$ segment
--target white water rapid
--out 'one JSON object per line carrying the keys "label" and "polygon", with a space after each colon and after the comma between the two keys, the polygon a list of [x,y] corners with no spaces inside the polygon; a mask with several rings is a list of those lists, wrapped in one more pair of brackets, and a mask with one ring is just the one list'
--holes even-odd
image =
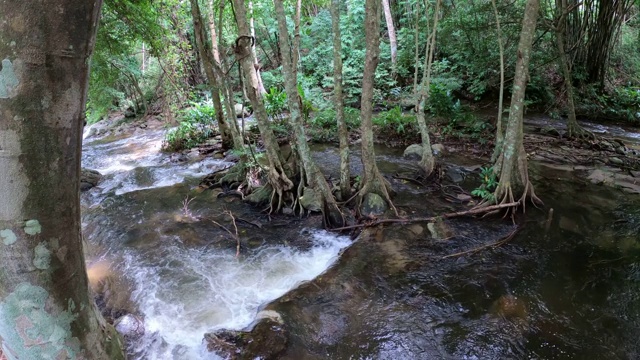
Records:
{"label": "white water rapid", "polygon": [[[105,176],[100,184],[82,195],[84,206],[94,212],[106,211],[114,204],[118,204],[118,213],[96,226],[104,228],[92,232],[102,236],[102,240],[87,238],[87,244],[103,250],[97,256],[112,264],[114,272],[126,276],[134,287],[131,298],[145,325],[145,335],[135,346],[135,358],[149,360],[179,360],[216,359],[215,355],[207,352],[202,342],[204,334],[222,328],[239,330],[251,325],[261,307],[281,296],[304,281],[310,280],[324,272],[337,258],[341,250],[351,243],[349,239],[318,230],[300,232],[311,246],[302,251],[281,245],[265,245],[236,257],[235,250],[185,244],[179,236],[148,227],[157,225],[149,218],[157,214],[148,214],[144,211],[150,198],[165,193],[152,190],[186,182],[197,184],[198,178],[232,164],[221,160],[194,157],[177,163],[160,150],[164,130],[138,130],[129,137],[111,141],[86,136],[83,152],[83,166],[100,172]],[[152,237],[130,242],[120,231],[131,233],[142,229],[152,232]],[[135,198],[138,204],[121,204]],[[160,209],[170,214],[174,208]],[[167,206],[179,205],[172,199]]]}

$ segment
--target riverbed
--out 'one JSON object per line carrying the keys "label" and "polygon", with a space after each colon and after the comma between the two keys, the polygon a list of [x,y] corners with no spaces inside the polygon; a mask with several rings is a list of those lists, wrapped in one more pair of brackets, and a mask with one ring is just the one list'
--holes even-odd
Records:
{"label": "riverbed", "polygon": [[[320,220],[313,217],[296,221],[282,216],[268,216],[234,198],[220,198],[214,190],[201,191],[196,187],[203,176],[231,165],[227,161],[193,153],[178,157],[160,152],[164,128],[144,128],[125,136],[89,137],[84,143],[83,166],[100,171],[105,176],[99,186],[82,194],[83,218],[89,271],[105,315],[112,320],[131,312],[144,322],[145,334],[129,343],[133,359],[197,359],[218,358],[203,346],[203,334],[221,329],[246,329],[263,309],[279,312],[288,335],[287,347],[276,358],[295,359],[422,359],[587,358],[632,359],[640,356],[640,237],[640,197],[609,187],[594,185],[570,171],[533,162],[530,169],[537,193],[545,203],[544,209],[527,208],[526,216],[515,220],[522,228],[508,243],[466,255],[447,257],[497,241],[516,229],[511,219],[459,219],[447,221],[454,235],[444,240],[434,240],[425,223],[373,229],[357,239],[320,230]],[[443,200],[441,189],[416,186],[391,175],[412,169],[413,163],[402,158],[401,150],[378,147],[377,160],[397,191],[396,205],[405,216],[431,216],[460,209],[461,205]],[[467,188],[477,185],[477,170],[483,160],[451,153],[441,159],[447,184]],[[316,146],[313,151],[320,166],[329,174],[336,165],[337,150],[331,146]],[[238,227],[238,241],[219,225],[232,229]],[[355,172],[359,171],[358,149],[353,149]]]}

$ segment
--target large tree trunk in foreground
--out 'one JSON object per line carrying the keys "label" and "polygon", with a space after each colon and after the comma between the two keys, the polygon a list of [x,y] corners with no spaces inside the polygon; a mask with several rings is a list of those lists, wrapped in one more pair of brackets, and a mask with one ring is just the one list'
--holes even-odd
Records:
{"label": "large tree trunk in foreground", "polygon": [[395,210],[390,198],[390,187],[388,183],[382,176],[377,167],[375,156],[373,139],[372,120],[374,77],[379,58],[379,46],[380,42],[379,33],[380,11],[379,0],[365,0],[365,36],[366,46],[365,61],[362,84],[361,108],[362,161],[364,169],[363,180],[362,185],[358,193],[358,204],[361,204],[365,196],[369,193],[374,193],[381,196],[387,203],[391,207]]}
{"label": "large tree trunk in foreground", "polygon": [[278,201],[275,211],[280,210],[282,203],[282,197],[284,192],[292,189],[293,183],[286,174],[278,144],[273,133],[265,107],[263,98],[260,92],[260,85],[257,72],[254,66],[254,56],[252,50],[254,40],[250,33],[249,22],[247,18],[245,6],[243,0],[234,0],[235,13],[239,36],[236,42],[235,54],[242,67],[244,78],[245,88],[253,108],[255,117],[262,137],[269,165],[267,176],[269,182],[278,196]]}
{"label": "large tree trunk in foreground", "polygon": [[85,112],[89,57],[93,47],[101,2],[83,0],[25,1],[18,2],[0,1],[0,12],[4,21],[0,22],[0,150],[0,273],[0,350],[10,359],[124,359],[120,335],[103,319],[90,296],[82,246],[79,191],[81,136]]}
{"label": "large tree trunk in foreground", "polygon": [[275,9],[278,25],[280,46],[282,50],[283,72],[287,97],[290,113],[290,120],[294,130],[296,142],[296,148],[303,166],[303,173],[300,180],[300,189],[306,182],[315,193],[316,197],[319,199],[324,221],[325,227],[342,227],[344,222],[342,215],[332,194],[331,189],[324,176],[312,158],[311,153],[304,130],[300,105],[300,101],[297,86],[297,81],[293,64],[292,52],[295,53],[297,49],[290,49],[289,39],[284,8],[282,0],[274,0]]}
{"label": "large tree trunk in foreground", "polygon": [[434,15],[433,29],[429,38],[426,50],[424,67],[423,68],[423,74],[422,83],[420,87],[420,94],[417,98],[417,120],[421,136],[422,144],[422,156],[419,165],[421,169],[426,177],[430,176],[433,172],[435,167],[435,161],[430,143],[430,139],[426,122],[425,113],[426,103],[429,97],[431,78],[431,72],[433,60],[433,55],[435,46],[440,5],[440,0],[437,0]]}
{"label": "large tree trunk in foreground", "polygon": [[525,200],[529,198],[535,201],[539,201],[534,192],[533,187],[529,179],[526,153],[523,144],[523,115],[524,99],[529,71],[529,63],[533,39],[535,31],[539,8],[539,0],[527,0],[518,49],[516,63],[509,117],[505,133],[503,144],[497,144],[499,148],[497,160],[494,165],[494,170],[500,181],[494,193],[494,201],[503,203],[514,202],[514,193],[520,193],[523,206]]}
{"label": "large tree trunk in foreground", "polygon": [[[235,113],[229,104],[225,104],[227,108],[227,119],[230,121],[225,121],[225,113],[220,95],[220,89],[226,90],[220,85],[224,83],[223,75],[219,65],[214,58],[214,53],[207,43],[205,33],[202,15],[197,0],[190,0],[192,17],[196,42],[197,47],[203,62],[208,81],[211,86],[211,93],[217,120],[221,134],[223,145],[226,148],[234,148],[238,149],[242,148],[243,142],[238,130],[235,118]],[[232,99],[225,93],[225,102],[229,103]]]}
{"label": "large tree trunk in foreground", "polygon": [[397,67],[397,40],[396,33],[390,6],[389,0],[381,0],[382,2],[384,13],[390,44],[391,59],[392,63],[393,74],[395,78]]}
{"label": "large tree trunk in foreground", "polygon": [[333,37],[334,70],[334,99],[338,128],[340,160],[340,190],[341,200],[345,201],[351,196],[351,192],[349,160],[349,135],[344,116],[344,103],[342,85],[342,53],[340,23],[340,8],[341,0],[332,0],[330,9],[331,13]]}

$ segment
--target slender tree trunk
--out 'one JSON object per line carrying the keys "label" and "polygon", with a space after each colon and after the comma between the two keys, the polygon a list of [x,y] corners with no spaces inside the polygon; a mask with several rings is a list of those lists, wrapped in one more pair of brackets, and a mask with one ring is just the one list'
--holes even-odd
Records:
{"label": "slender tree trunk", "polygon": [[221,62],[220,55],[218,40],[218,37],[215,25],[215,13],[214,2],[213,0],[209,0],[209,27],[211,42],[211,46],[213,54],[214,61],[220,66]]}
{"label": "slender tree trunk", "polygon": [[250,19],[249,17],[250,34],[254,40],[251,46],[251,51],[253,55],[254,66],[256,75],[256,78],[258,82],[258,87],[260,95],[262,96],[266,93],[261,76],[260,66],[257,55],[256,50],[256,45],[255,47],[257,41],[255,32],[254,19],[253,5],[253,1],[249,1],[248,5],[249,7],[249,11]]}
{"label": "slender tree trunk", "polygon": [[433,59],[433,55],[435,47],[440,6],[441,0],[436,0],[436,5],[434,13],[434,18],[432,31],[428,41],[425,57],[425,63],[423,69],[423,75],[417,107],[418,111],[417,115],[417,119],[420,131],[422,143],[422,157],[419,165],[427,178],[432,174],[435,167],[435,161],[431,147],[429,134],[425,116],[426,103],[429,97],[431,78],[431,72]]}
{"label": "slender tree trunk", "polygon": [[295,71],[292,54],[296,52],[297,48],[290,49],[289,39],[284,8],[282,0],[274,0],[275,9],[279,30],[279,38],[282,50],[283,71],[285,86],[290,113],[290,119],[294,130],[296,142],[296,148],[301,160],[304,171],[300,181],[304,183],[306,177],[306,182],[320,200],[323,215],[325,227],[340,227],[344,225],[342,215],[332,194],[329,186],[323,175],[311,157],[311,153],[304,130],[300,105],[299,95],[297,89],[297,80],[295,76]]}
{"label": "slender tree trunk", "polygon": [[529,63],[531,51],[539,10],[539,0],[528,0],[526,5],[517,56],[509,117],[505,132],[504,144],[497,144],[500,148],[498,157],[494,165],[494,170],[500,181],[494,193],[494,200],[502,203],[514,201],[514,192],[522,194],[521,199],[524,206],[524,200],[529,199],[539,201],[534,192],[533,187],[529,179],[526,153],[523,144],[523,117],[524,99],[529,73]]}
{"label": "slender tree trunk", "polygon": [[299,63],[300,49],[300,39],[301,41],[300,30],[301,15],[302,5],[302,0],[297,0],[296,5],[296,9],[294,21],[294,38],[293,47],[295,50],[293,54],[293,69],[297,71]]}
{"label": "slender tree trunk", "polygon": [[101,1],[71,0],[34,1],[28,0],[20,2],[0,1],[0,13],[4,19],[0,23],[0,167],[0,306],[0,350],[8,359],[124,359],[121,338],[103,319],[90,296],[82,246],[79,187],[82,133],[85,111],[89,59],[93,48]]}
{"label": "slender tree trunk", "polygon": [[272,130],[260,91],[260,84],[254,62],[252,49],[253,43],[253,38],[250,34],[250,28],[243,0],[233,0],[238,31],[239,36],[236,41],[236,47],[235,51],[238,61],[242,67],[245,80],[245,88],[252,105],[257,123],[262,136],[269,165],[267,176],[269,182],[278,196],[278,203],[275,209],[277,212],[281,207],[283,193],[293,188],[293,184],[286,173],[279,148]]}
{"label": "slender tree trunk", "polygon": [[351,195],[349,152],[349,134],[344,115],[344,104],[342,84],[342,52],[340,22],[340,10],[341,0],[332,0],[330,9],[331,13],[333,37],[334,73],[334,99],[340,147],[340,192],[342,200],[347,200]]}
{"label": "slender tree trunk", "polygon": [[208,46],[206,39],[201,12],[197,0],[190,0],[191,8],[191,13],[193,21],[196,45],[204,66],[205,73],[211,88],[211,94],[215,111],[216,118],[218,123],[224,148],[231,148],[236,146],[230,127],[225,120],[223,107],[220,96],[220,89],[214,71],[214,59],[212,50]]}
{"label": "slender tree trunk", "polygon": [[379,58],[379,48],[380,40],[379,36],[380,18],[380,4],[379,0],[365,0],[365,38],[366,46],[362,85],[361,106],[362,161],[364,169],[362,185],[358,193],[358,205],[360,205],[367,194],[374,193],[385,199],[389,206],[395,210],[390,198],[390,187],[388,183],[382,176],[376,164],[373,139],[372,122],[374,78]]}
{"label": "slender tree trunk", "polygon": [[414,41],[414,53],[415,51],[414,60],[414,72],[413,85],[414,99],[417,103],[418,99],[418,85],[419,63],[419,55],[420,51],[419,47],[420,23],[420,1],[416,1],[415,6],[415,18]]}
{"label": "slender tree trunk", "polygon": [[496,20],[497,37],[498,41],[500,58],[500,83],[498,111],[498,115],[496,123],[496,144],[500,144],[503,140],[502,121],[503,108],[504,86],[504,47],[503,42],[499,15],[495,1],[496,0],[491,0],[495,18]]}
{"label": "slender tree trunk", "polygon": [[391,12],[389,0],[381,0],[382,2],[387,29],[388,34],[390,43],[391,57],[393,73],[393,77],[395,78],[397,67],[397,40],[395,28]]}
{"label": "slender tree trunk", "polygon": [[567,121],[568,135],[570,138],[577,137],[592,137],[593,135],[585,130],[578,124],[576,116],[574,98],[574,90],[569,58],[566,53],[565,48],[566,14],[567,16],[568,6],[566,0],[556,0],[556,12],[557,12],[555,28],[555,37],[558,54],[558,60],[563,76],[567,99],[568,123]]}

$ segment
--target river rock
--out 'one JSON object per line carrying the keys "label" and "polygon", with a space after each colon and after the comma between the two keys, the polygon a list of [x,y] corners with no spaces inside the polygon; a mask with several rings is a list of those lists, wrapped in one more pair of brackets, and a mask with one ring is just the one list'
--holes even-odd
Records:
{"label": "river rock", "polygon": [[119,318],[114,322],[114,326],[117,331],[126,338],[131,339],[137,339],[144,335],[145,331],[144,323],[141,318],[132,314],[127,314]]}
{"label": "river rock", "polygon": [[244,106],[241,104],[236,104],[234,106],[234,110],[237,118],[238,117],[248,117],[251,115],[251,111],[246,107],[242,107]]}
{"label": "river rock", "polygon": [[444,154],[442,153],[444,153],[446,149],[444,145],[442,144],[432,144],[431,147],[434,155]]}
{"label": "river rock", "polygon": [[406,148],[403,154],[404,157],[410,160],[421,160],[422,156],[422,146],[418,144],[412,144]]}
{"label": "river rock", "polygon": [[387,204],[385,200],[379,195],[374,193],[369,193],[365,195],[360,211],[362,215],[367,216],[378,216],[383,214],[387,209]]}
{"label": "river rock", "polygon": [[[404,157],[410,160],[415,160],[417,161],[422,159],[422,145],[418,144],[412,144],[406,148],[403,154]],[[443,144],[431,144],[432,151],[434,155],[438,155],[443,154],[446,150]]]}
{"label": "river rock", "polygon": [[86,191],[94,187],[98,184],[102,177],[102,176],[98,171],[89,169],[84,169],[84,167],[81,171],[80,186],[80,191]]}
{"label": "river rock", "polygon": [[303,195],[300,199],[300,203],[306,210],[310,211],[314,211],[316,212],[321,211],[321,203],[318,196],[312,188],[306,187],[303,190]]}
{"label": "river rock", "polygon": [[430,232],[432,236],[435,240],[446,240],[454,236],[453,230],[446,224],[442,218],[437,218],[435,221],[427,224],[427,227]]}
{"label": "river rock", "polygon": [[239,359],[277,359],[287,346],[288,338],[286,330],[282,323],[269,316],[260,320],[251,331],[241,331],[221,330],[203,335],[208,351],[217,353],[221,357],[234,360]]}
{"label": "river rock", "polygon": [[527,305],[525,301],[513,295],[503,295],[494,302],[491,307],[491,313],[508,319],[515,319],[526,320],[528,315]]}
{"label": "river rock", "polygon": [[624,165],[624,161],[621,159],[617,157],[610,157],[608,162],[614,165],[620,166]]}

